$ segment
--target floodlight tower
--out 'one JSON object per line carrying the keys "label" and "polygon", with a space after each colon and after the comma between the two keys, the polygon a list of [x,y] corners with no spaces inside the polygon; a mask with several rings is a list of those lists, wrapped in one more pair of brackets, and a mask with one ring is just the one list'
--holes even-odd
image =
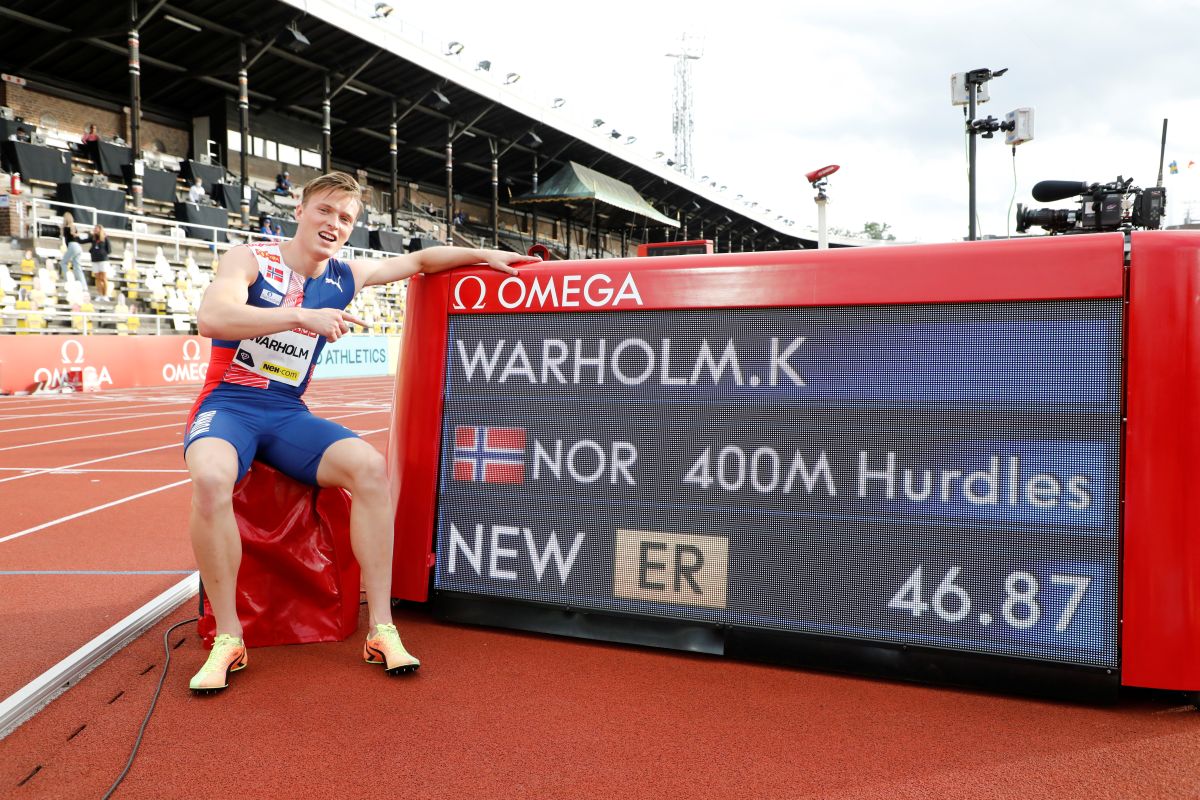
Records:
{"label": "floodlight tower", "polygon": [[688,176],[694,176],[692,150],[693,119],[692,114],[693,99],[690,61],[702,58],[703,42],[699,37],[685,33],[682,37],[679,52],[665,54],[669,57],[676,59],[675,70],[673,127],[674,141],[674,160]]}

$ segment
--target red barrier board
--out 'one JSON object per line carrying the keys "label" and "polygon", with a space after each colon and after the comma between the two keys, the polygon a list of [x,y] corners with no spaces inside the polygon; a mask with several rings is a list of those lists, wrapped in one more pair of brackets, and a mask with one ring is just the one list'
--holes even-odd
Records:
{"label": "red barrier board", "polygon": [[[1128,265],[1126,238],[1112,234],[853,250],[725,254],[538,264],[513,277],[479,269],[417,277],[411,284],[388,456],[397,505],[393,594],[424,602],[431,590],[567,609],[853,639],[1063,665],[1118,677],[1122,685],[1200,690],[1200,546],[1195,543],[1189,467],[1200,447],[1194,416],[1200,388],[1195,289],[1200,283],[1200,234],[1134,233]],[[785,587],[791,575],[807,576],[795,590]]]}
{"label": "red barrier board", "polygon": [[49,388],[59,387],[75,370],[80,373],[84,391],[202,383],[207,369],[211,344],[208,339],[196,336],[76,336],[39,335],[35,336],[4,336],[0,342],[0,393],[23,392],[39,382]]}

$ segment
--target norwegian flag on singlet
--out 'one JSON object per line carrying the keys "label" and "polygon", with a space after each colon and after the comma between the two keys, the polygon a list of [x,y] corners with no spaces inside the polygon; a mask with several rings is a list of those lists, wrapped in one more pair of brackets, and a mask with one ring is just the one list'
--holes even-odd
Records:
{"label": "norwegian flag on singlet", "polygon": [[455,426],[454,480],[507,484],[520,484],[524,482],[526,443],[526,431],[521,428],[510,428],[479,426]]}

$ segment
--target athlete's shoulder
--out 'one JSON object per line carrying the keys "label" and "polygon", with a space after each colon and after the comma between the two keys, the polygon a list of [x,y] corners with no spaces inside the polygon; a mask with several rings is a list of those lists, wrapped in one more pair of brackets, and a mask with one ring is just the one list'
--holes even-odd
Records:
{"label": "athlete's shoulder", "polygon": [[220,257],[217,269],[218,276],[238,276],[246,279],[248,283],[253,281],[253,277],[258,273],[258,261],[252,251],[245,245],[238,245],[225,252]]}

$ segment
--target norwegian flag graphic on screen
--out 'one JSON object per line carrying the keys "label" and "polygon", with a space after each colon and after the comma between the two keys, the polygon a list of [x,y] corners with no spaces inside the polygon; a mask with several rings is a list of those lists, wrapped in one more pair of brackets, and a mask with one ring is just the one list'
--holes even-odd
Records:
{"label": "norwegian flag graphic on screen", "polygon": [[455,426],[454,480],[509,484],[520,484],[524,482],[525,469],[526,431],[522,428],[474,426]]}

